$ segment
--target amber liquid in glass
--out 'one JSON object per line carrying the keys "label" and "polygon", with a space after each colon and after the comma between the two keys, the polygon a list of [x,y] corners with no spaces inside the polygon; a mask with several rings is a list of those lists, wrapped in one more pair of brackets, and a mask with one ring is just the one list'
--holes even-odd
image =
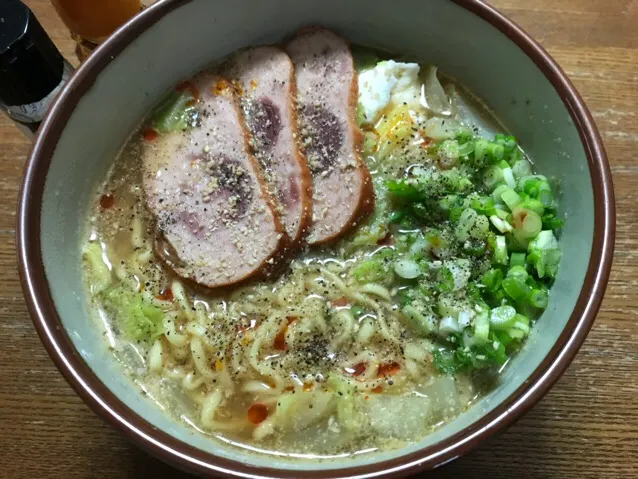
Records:
{"label": "amber liquid in glass", "polygon": [[79,36],[83,39],[96,44],[101,42],[120,26],[141,10],[141,0],[52,0],[53,5],[64,22],[71,32]]}

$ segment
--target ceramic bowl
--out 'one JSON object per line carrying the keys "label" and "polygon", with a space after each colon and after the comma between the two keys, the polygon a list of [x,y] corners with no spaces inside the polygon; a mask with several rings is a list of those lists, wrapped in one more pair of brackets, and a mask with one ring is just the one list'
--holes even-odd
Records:
{"label": "ceramic bowl", "polygon": [[[202,475],[253,477],[375,477],[383,475],[405,475],[441,465],[469,451],[517,419],[546,393],[567,367],[587,335],[603,297],[612,259],[615,223],[612,181],[603,146],[590,114],[566,76],[542,48],[513,23],[487,5],[473,0],[333,0],[311,1],[287,0],[214,2],[205,0],[167,0],[157,3],[124,26],[86,61],[63,89],[42,126],[29,157],[19,203],[18,240],[20,270],[27,303],[43,343],[65,377],[90,407],[134,442],[167,462]],[[80,239],[90,195],[135,127],[170,86],[242,46],[276,42],[302,26],[317,24],[328,26],[355,43],[403,53],[439,67],[483,98],[536,162],[541,172],[560,180],[560,211],[567,219],[561,238],[563,258],[548,308],[535,327],[527,344],[506,369],[500,384],[465,413],[421,440],[398,450],[318,462],[309,460],[289,462],[285,458],[253,454],[194,432],[188,425],[173,421],[139,394],[117,368],[88,314],[80,268]]]}

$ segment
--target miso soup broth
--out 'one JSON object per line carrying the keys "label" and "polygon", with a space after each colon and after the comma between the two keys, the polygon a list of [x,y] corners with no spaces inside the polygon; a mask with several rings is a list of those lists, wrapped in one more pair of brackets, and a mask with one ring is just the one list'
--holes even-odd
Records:
{"label": "miso soup broth", "polygon": [[374,211],[329,245],[302,245],[287,263],[247,282],[211,290],[177,274],[169,265],[176,252],[162,241],[157,217],[147,206],[143,153],[158,135],[175,128],[187,135],[199,128],[205,94],[182,86],[172,93],[130,139],[97,190],[87,213],[87,237],[82,254],[88,296],[97,327],[105,327],[107,346],[134,384],[169,414],[214,439],[268,453],[298,457],[328,457],[396,448],[420,439],[465,411],[489,387],[497,387],[500,371],[524,344],[535,320],[547,305],[549,290],[561,259],[555,233],[562,225],[549,179],[534,171],[533,162],[479,100],[429,65],[394,61],[392,56],[354,47],[359,103],[356,122],[364,133],[361,156],[370,172],[374,189]]}

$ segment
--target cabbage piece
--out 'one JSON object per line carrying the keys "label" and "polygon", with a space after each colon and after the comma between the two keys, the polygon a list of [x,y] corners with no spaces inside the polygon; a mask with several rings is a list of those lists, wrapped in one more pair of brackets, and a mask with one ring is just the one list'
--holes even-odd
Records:
{"label": "cabbage piece", "polygon": [[392,272],[394,251],[390,248],[385,248],[379,250],[371,256],[356,265],[351,271],[351,273],[355,280],[360,283],[372,283],[381,282],[385,280],[391,280],[393,276]]}
{"label": "cabbage piece", "polygon": [[475,131],[481,138],[492,139],[499,132],[503,129],[493,117],[484,111],[490,111],[462,88],[451,83],[444,87],[451,103],[451,108],[454,113],[455,118],[468,127]]}
{"label": "cabbage piece", "polygon": [[275,425],[285,431],[300,431],[314,424],[327,417],[334,412],[336,405],[334,393],[326,391],[314,391],[310,392],[299,392],[282,394],[278,399],[274,417]]}
{"label": "cabbage piece", "polygon": [[337,418],[340,425],[350,431],[358,429],[361,422],[355,406],[354,393],[354,387],[349,380],[336,374],[330,374],[326,383],[335,393],[337,413]]}
{"label": "cabbage piece", "polygon": [[434,378],[432,382],[420,390],[423,394],[427,395],[430,401],[430,411],[432,420],[436,422],[449,419],[455,417],[460,411],[461,407],[461,403],[455,380],[453,376],[444,375]]}
{"label": "cabbage piece", "polygon": [[140,293],[130,291],[121,286],[119,286],[104,292],[104,300],[105,306],[113,315],[115,324],[125,337],[131,340],[138,341],[152,341],[164,333],[164,328],[163,324],[164,314],[162,310],[156,306],[147,303]]}
{"label": "cabbage piece", "polygon": [[356,251],[361,246],[372,246],[377,245],[379,241],[384,239],[389,234],[389,207],[386,188],[382,179],[374,179],[375,200],[374,211],[355,231],[354,235],[347,238],[343,243],[343,247],[348,251]]}
{"label": "cabbage piece", "polygon": [[380,394],[376,395],[369,395],[367,400],[361,398],[360,405],[370,421],[371,428],[381,437],[389,437],[401,440],[413,440],[421,438],[424,434],[427,427],[432,424],[431,415],[431,402],[429,398],[422,395],[401,395]]}
{"label": "cabbage piece", "polygon": [[151,125],[153,129],[160,133],[174,131],[185,130],[188,126],[188,118],[193,109],[194,96],[187,90],[181,91],[171,90],[156,107],[151,114]]}
{"label": "cabbage piece", "polygon": [[456,138],[457,134],[464,129],[460,123],[453,119],[449,119],[438,117],[433,117],[425,122],[424,128],[424,132],[427,137],[435,141],[439,141],[450,140]]}
{"label": "cabbage piece", "polygon": [[431,313],[424,303],[420,300],[416,300],[409,304],[405,305],[401,311],[412,327],[417,332],[424,336],[431,334],[437,330],[437,322],[435,317]]}
{"label": "cabbage piece", "polygon": [[451,116],[453,112],[451,106],[448,96],[438,78],[437,73],[437,67],[433,66],[430,66],[425,69],[424,79],[424,83],[422,87],[420,102],[423,107],[436,115]]}
{"label": "cabbage piece", "polygon": [[109,287],[113,279],[111,271],[105,261],[104,261],[102,248],[99,243],[91,242],[84,248],[83,257],[87,262],[89,267],[89,271],[91,275],[90,288],[92,293],[100,293]]}

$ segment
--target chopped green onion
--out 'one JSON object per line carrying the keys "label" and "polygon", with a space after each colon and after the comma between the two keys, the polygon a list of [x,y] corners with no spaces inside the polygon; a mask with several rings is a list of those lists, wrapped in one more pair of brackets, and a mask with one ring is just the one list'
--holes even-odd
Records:
{"label": "chopped green onion", "polygon": [[505,155],[505,149],[502,145],[494,143],[488,143],[487,149],[486,153],[488,158],[494,163],[503,159]]}
{"label": "chopped green onion", "polygon": [[444,292],[449,292],[453,291],[455,286],[454,277],[450,269],[446,267],[443,267],[438,270],[437,278],[438,282],[436,286],[439,291]]}
{"label": "chopped green onion", "polygon": [[530,253],[533,249],[545,250],[549,250],[558,249],[558,243],[552,231],[544,230],[539,233],[534,240],[530,243],[529,248]]}
{"label": "chopped green onion", "polygon": [[506,185],[504,184],[500,184],[494,189],[492,193],[492,197],[497,204],[501,204],[503,203],[502,194],[504,192],[511,189]]}
{"label": "chopped green onion", "polygon": [[508,220],[510,216],[510,213],[503,209],[499,208],[495,208],[496,216],[503,220]]}
{"label": "chopped green onion", "polygon": [[[473,138],[473,131],[468,128],[460,127],[456,133],[456,139],[460,144],[464,144],[471,141]],[[472,144],[472,149],[474,148]]]}
{"label": "chopped green onion", "polygon": [[507,334],[506,332],[502,331],[498,331],[494,333],[501,344],[506,347],[513,341],[512,337]]}
{"label": "chopped green onion", "polygon": [[512,210],[521,202],[521,198],[514,190],[508,187],[501,192],[501,198],[506,205],[507,205],[510,210]]}
{"label": "chopped green onion", "polygon": [[481,284],[484,285],[487,290],[491,292],[496,292],[501,286],[503,278],[503,272],[499,269],[490,269],[482,275],[481,280]]}
{"label": "chopped green onion", "polygon": [[391,181],[387,181],[385,185],[390,193],[397,197],[408,200],[418,200],[422,195],[417,187],[402,180],[398,181],[394,180],[389,180]]}
{"label": "chopped green onion", "polygon": [[512,268],[516,266],[524,266],[525,264],[525,260],[526,256],[525,253],[517,252],[513,252],[510,257],[510,263],[509,261],[510,268]]}
{"label": "chopped green onion", "polygon": [[490,323],[490,318],[489,311],[483,310],[478,314],[476,315],[473,321],[473,339],[474,343],[478,345],[485,344],[488,340],[489,331]]}
{"label": "chopped green onion", "polygon": [[439,150],[439,155],[443,158],[451,160],[456,160],[460,157],[459,147],[459,143],[455,140],[446,140],[441,143]]}
{"label": "chopped green onion", "polygon": [[[527,256],[527,261],[533,265],[540,279],[546,277],[553,278],[558,271],[558,264],[560,261],[561,253],[558,248],[549,248],[551,247],[542,248],[537,246],[538,235],[531,243],[530,241],[529,250],[530,252]],[[541,231],[540,237],[546,231]]]}
{"label": "chopped green onion", "polygon": [[512,167],[512,172],[515,178],[519,179],[525,176],[532,175],[532,166],[530,162],[524,159],[522,159],[515,162]]}
{"label": "chopped green onion", "polygon": [[564,223],[563,219],[555,218],[555,214],[549,213],[551,214],[545,214],[542,218],[543,225],[543,229],[549,230],[553,230],[562,228]]}
{"label": "chopped green onion", "polygon": [[512,231],[513,227],[507,222],[495,215],[491,215],[489,219],[494,226],[498,231],[502,233],[506,233]]}
{"label": "chopped green onion", "polygon": [[473,198],[470,203],[470,207],[474,210],[481,215],[489,216],[495,214],[496,211],[494,206],[494,202],[492,198],[488,196]]}
{"label": "chopped green onion", "polygon": [[533,197],[538,197],[539,185],[547,182],[547,177],[540,175],[528,175],[530,176],[525,176],[520,179],[518,185],[519,189],[525,193]]}
{"label": "chopped green onion", "polygon": [[468,142],[459,146],[457,150],[459,155],[463,157],[466,156],[470,155],[474,150],[474,145],[472,142]]}
{"label": "chopped green onion", "polygon": [[499,331],[506,331],[512,327],[513,327],[516,322],[516,311],[514,307],[507,305],[503,305],[491,310],[489,321],[491,329],[492,328]]}
{"label": "chopped green onion", "polygon": [[[524,281],[528,280],[529,275],[527,271],[524,267],[525,266],[517,265],[513,265],[515,266],[510,266],[510,268],[507,273],[507,276],[521,279]],[[524,258],[524,253],[523,256]]]}
{"label": "chopped green onion", "polygon": [[484,185],[490,190],[496,187],[500,183],[504,181],[503,170],[497,165],[493,165],[488,168],[484,171],[482,178]]}
{"label": "chopped green onion", "polygon": [[469,230],[470,237],[479,240],[484,240],[487,236],[489,232],[489,221],[487,217],[483,215],[478,215],[475,220],[473,225],[470,231]]}
{"label": "chopped green onion", "polygon": [[548,304],[548,296],[546,292],[538,289],[533,289],[528,297],[528,300],[532,306],[541,309],[545,309]]}
{"label": "chopped green onion", "polygon": [[529,318],[525,316],[520,314],[516,314],[514,318],[514,324],[507,330],[507,334],[511,337],[518,340],[524,339],[530,333],[530,328],[529,324],[530,322]]}
{"label": "chopped green onion", "polygon": [[519,207],[533,211],[539,215],[543,215],[545,210],[543,203],[539,200],[532,198],[526,198],[520,203]]}
{"label": "chopped green onion", "polygon": [[470,235],[470,231],[473,227],[478,217],[478,213],[474,210],[470,208],[466,208],[462,213],[457,222],[455,230],[455,234],[459,240],[464,241],[468,239]]}
{"label": "chopped green onion", "polygon": [[477,139],[474,143],[474,158],[477,165],[482,165],[486,156],[489,143],[486,139]]}
{"label": "chopped green onion", "polygon": [[512,169],[509,167],[507,167],[503,169],[503,174],[504,180],[507,185],[508,186],[513,189],[516,188],[516,181],[512,172]]}
{"label": "chopped green onion", "polygon": [[519,233],[522,238],[534,238],[542,231],[542,219],[536,212],[522,208],[517,207],[513,211],[514,224]]}
{"label": "chopped green onion", "polygon": [[515,301],[519,302],[528,297],[532,290],[526,283],[524,279],[517,277],[508,276],[504,279],[502,283],[502,287],[506,294]]}
{"label": "chopped green onion", "polygon": [[538,198],[542,203],[546,207],[552,207],[554,204],[554,200],[552,192],[551,187],[548,182],[544,182],[539,184],[538,189]]}
{"label": "chopped green onion", "polygon": [[501,264],[506,265],[508,261],[508,254],[507,249],[506,240],[504,236],[497,235],[495,239],[494,260],[497,264]]}

